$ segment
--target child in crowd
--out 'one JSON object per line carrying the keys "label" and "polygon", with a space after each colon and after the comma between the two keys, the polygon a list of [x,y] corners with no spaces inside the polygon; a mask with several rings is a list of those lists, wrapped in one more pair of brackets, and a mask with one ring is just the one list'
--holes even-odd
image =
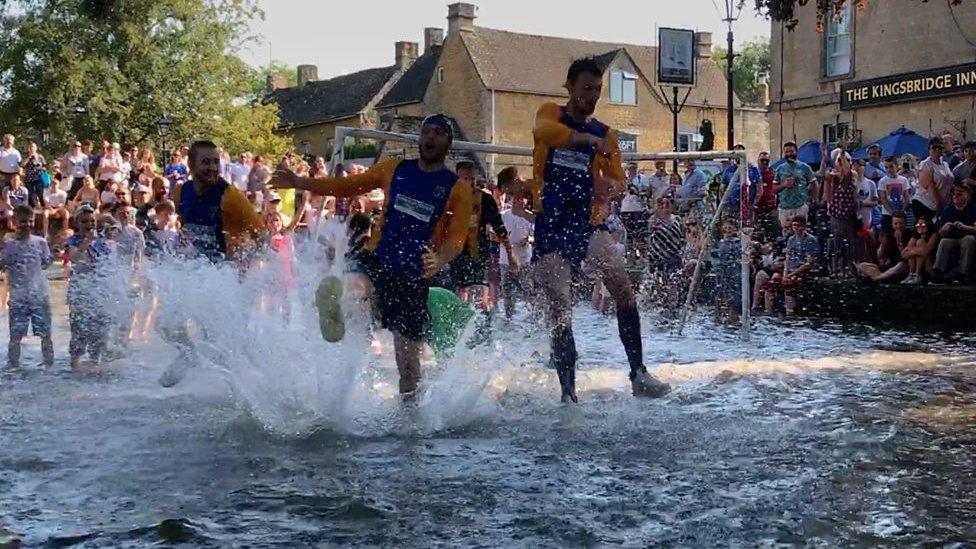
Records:
{"label": "child in crowd", "polygon": [[270,233],[269,246],[274,253],[271,257],[272,285],[268,292],[270,308],[275,311],[280,311],[287,321],[290,315],[290,296],[294,291],[296,283],[293,270],[294,244],[293,239],[284,228],[283,216],[278,213],[266,213],[264,219]]}
{"label": "child in crowd", "polygon": [[4,242],[2,265],[9,277],[9,327],[8,366],[15,368],[19,366],[22,338],[27,335],[28,327],[32,327],[34,335],[40,337],[44,365],[51,366],[54,360],[53,342],[51,336],[51,317],[47,278],[44,271],[52,262],[50,250],[44,238],[32,234],[35,221],[33,209],[23,204],[14,209],[15,237]]}
{"label": "child in crowd", "polygon": [[101,293],[103,289],[100,283],[103,266],[107,265],[111,252],[105,240],[98,237],[96,229],[96,214],[90,207],[82,206],[76,212],[75,219],[77,232],[66,241],[66,253],[71,265],[71,276],[67,293],[71,337],[69,345],[71,368],[76,371],[80,371],[82,358],[87,351],[95,372],[99,368],[102,355],[105,348],[110,319],[106,313]]}
{"label": "child in crowd", "polygon": [[175,254],[179,245],[179,234],[175,224],[175,204],[170,200],[163,200],[156,205],[154,209],[155,215],[145,230],[146,256],[158,260]]}
{"label": "child in crowd", "polygon": [[738,226],[734,219],[727,218],[723,221],[722,228],[723,238],[719,241],[716,251],[716,271],[717,277],[716,300],[716,314],[720,320],[729,323],[738,323],[742,296],[741,292],[742,248],[738,233]]}

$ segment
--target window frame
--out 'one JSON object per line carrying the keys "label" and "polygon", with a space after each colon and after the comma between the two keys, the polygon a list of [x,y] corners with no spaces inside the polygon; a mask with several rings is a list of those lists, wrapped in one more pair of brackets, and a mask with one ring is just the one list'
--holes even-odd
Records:
{"label": "window frame", "polygon": [[[833,9],[826,22],[821,43],[821,72],[820,76],[822,81],[846,80],[852,77],[854,73],[855,55],[855,27],[856,23],[855,16],[856,10],[853,9],[852,2],[848,1],[844,5],[844,14],[843,21],[846,27],[846,34],[837,33],[838,24],[834,22]],[[848,70],[844,73],[830,74],[831,59],[835,57],[831,53],[831,39],[835,39],[839,36],[846,36],[848,45]]]}
{"label": "window frame", "polygon": [[[609,71],[609,96],[611,104],[625,106],[637,106],[638,102],[637,83],[639,78],[637,74],[631,72],[621,68],[614,68]],[[626,93],[627,83],[631,85],[633,92],[632,102],[627,101]],[[616,88],[614,84],[615,80],[619,83]],[[615,92],[619,93],[615,99]]]}
{"label": "window frame", "polygon": [[[691,130],[679,130],[678,135],[678,152],[698,152],[703,142],[703,136],[699,133],[697,129]],[[683,140],[688,143],[683,144]]]}
{"label": "window frame", "polygon": [[436,75],[437,83],[441,85],[444,81],[444,68],[443,66],[439,66],[436,70]]}

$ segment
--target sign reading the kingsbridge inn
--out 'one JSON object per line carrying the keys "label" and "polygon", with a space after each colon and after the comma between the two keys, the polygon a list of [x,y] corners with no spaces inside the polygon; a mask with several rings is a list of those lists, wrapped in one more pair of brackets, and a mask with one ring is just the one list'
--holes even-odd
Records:
{"label": "sign reading the kingsbridge inn", "polygon": [[849,83],[841,86],[841,110],[847,110],[907,101],[953,95],[976,93],[976,63],[967,64],[916,72]]}

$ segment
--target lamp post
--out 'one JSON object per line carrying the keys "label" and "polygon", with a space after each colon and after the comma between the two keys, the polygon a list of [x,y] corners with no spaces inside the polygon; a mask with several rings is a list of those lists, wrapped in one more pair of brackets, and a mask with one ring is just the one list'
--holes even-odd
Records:
{"label": "lamp post", "polygon": [[161,142],[161,160],[165,165],[166,159],[166,144],[165,140],[170,131],[173,122],[164,112],[156,123]]}
{"label": "lamp post", "polygon": [[734,89],[733,85],[734,75],[734,61],[735,57],[733,49],[734,45],[733,23],[738,20],[744,5],[744,0],[724,0],[725,16],[723,20],[727,25],[727,55],[726,59],[727,95],[727,149],[730,150],[734,145]]}

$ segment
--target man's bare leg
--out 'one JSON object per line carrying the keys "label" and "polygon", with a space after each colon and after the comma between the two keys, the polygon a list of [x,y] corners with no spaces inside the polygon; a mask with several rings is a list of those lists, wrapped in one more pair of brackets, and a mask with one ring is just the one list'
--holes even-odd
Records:
{"label": "man's bare leg", "polygon": [[550,329],[551,361],[557,372],[561,388],[561,402],[578,402],[575,387],[575,369],[577,354],[572,328],[572,273],[570,265],[559,254],[553,253],[541,258],[534,267],[538,287],[543,294],[548,325]]}
{"label": "man's bare leg", "polygon": [[399,373],[399,391],[401,396],[406,402],[415,399],[421,375],[420,370],[420,353],[423,345],[421,341],[413,341],[406,338],[397,332],[394,332],[394,339],[395,357]]}

